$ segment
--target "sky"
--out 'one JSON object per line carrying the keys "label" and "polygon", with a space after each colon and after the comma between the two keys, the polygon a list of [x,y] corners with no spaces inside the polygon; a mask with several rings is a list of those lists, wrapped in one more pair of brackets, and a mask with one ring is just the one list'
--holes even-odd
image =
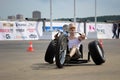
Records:
{"label": "sky", "polygon": [[[32,12],[36,10],[41,12],[41,17],[44,18],[50,18],[50,0],[0,0],[0,18],[5,19],[7,19],[7,16],[15,15],[14,16],[17,14],[21,14],[26,18],[31,18],[32,16]],[[74,16],[74,0],[52,0],[52,17],[53,19],[64,18],[73,18]],[[120,0],[96,0],[97,1],[96,6],[97,4],[96,10],[97,16],[112,15],[120,15]],[[95,0],[80,0],[76,0],[76,17],[82,18],[87,17],[93,17],[95,14]]]}

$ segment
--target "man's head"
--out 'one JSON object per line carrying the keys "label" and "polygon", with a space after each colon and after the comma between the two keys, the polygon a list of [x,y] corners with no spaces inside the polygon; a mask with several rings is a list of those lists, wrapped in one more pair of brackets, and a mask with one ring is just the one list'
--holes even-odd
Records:
{"label": "man's head", "polygon": [[76,26],[75,25],[71,23],[70,25],[69,23],[69,31],[73,31],[74,30],[75,32]]}
{"label": "man's head", "polygon": [[69,28],[70,27],[66,24],[64,25],[63,26],[63,31],[69,31],[68,27]]}
{"label": "man's head", "polygon": [[69,29],[70,35],[74,36],[75,35],[76,27],[74,24],[69,24]]}

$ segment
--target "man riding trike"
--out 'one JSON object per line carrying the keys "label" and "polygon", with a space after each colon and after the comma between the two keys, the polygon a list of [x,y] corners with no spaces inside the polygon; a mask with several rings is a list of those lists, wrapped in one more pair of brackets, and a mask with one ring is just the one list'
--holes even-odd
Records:
{"label": "man riding trike", "polygon": [[[90,61],[90,56],[91,56],[96,65],[100,65],[105,62],[105,59],[103,47],[101,46],[98,40],[95,40],[91,42],[89,42],[88,47],[89,51],[88,52],[88,59],[83,59],[83,47],[82,40],[85,40],[85,36],[86,37],[84,33],[82,33],[76,32],[76,26],[74,24],[70,24],[68,25],[64,25],[63,28],[63,32],[61,31],[57,31],[59,32],[55,35],[55,39],[50,42],[50,44],[49,44],[45,54],[45,58],[44,56],[45,61],[51,64],[55,62],[57,67],[60,68],[61,68],[65,65],[63,64],[69,64],[74,63],[78,64],[79,63],[86,63]],[[75,35],[78,34],[77,36]]]}

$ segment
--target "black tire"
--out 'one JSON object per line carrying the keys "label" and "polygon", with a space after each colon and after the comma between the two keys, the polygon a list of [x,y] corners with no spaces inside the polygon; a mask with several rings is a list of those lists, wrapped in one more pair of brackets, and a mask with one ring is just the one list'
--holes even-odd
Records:
{"label": "black tire", "polygon": [[81,54],[81,58],[83,58],[83,44],[81,44],[79,48],[79,50]]}
{"label": "black tire", "polygon": [[56,53],[55,57],[56,61],[56,65],[58,68],[62,68],[64,66],[66,54],[67,54],[67,37],[64,35],[60,35],[60,38],[59,36],[56,49]]}
{"label": "black tire", "polygon": [[54,64],[53,59],[55,55],[55,49],[56,41],[54,40],[52,40],[49,44],[45,54],[44,60],[49,63],[52,64],[53,62]]}
{"label": "black tire", "polygon": [[96,40],[91,42],[88,44],[89,51],[91,56],[93,60],[96,65],[100,65],[105,62],[105,56],[103,48],[100,44],[99,41]]}

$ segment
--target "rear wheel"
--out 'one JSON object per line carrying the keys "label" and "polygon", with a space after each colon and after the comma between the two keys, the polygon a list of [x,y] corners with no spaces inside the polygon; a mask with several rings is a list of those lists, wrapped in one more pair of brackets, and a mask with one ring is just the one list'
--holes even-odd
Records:
{"label": "rear wheel", "polygon": [[105,62],[105,56],[103,48],[100,44],[99,41],[95,40],[97,41],[94,41],[90,42],[88,46],[90,54],[93,60],[96,65],[100,65]]}
{"label": "rear wheel", "polygon": [[63,35],[61,35],[58,40],[56,50],[56,55],[55,56],[56,60],[56,64],[58,68],[62,68],[65,62],[65,58],[67,53],[67,37]]}
{"label": "rear wheel", "polygon": [[52,40],[49,44],[45,54],[44,60],[49,63],[52,64],[53,63],[53,59],[55,55],[55,49],[56,41],[54,40]]}

